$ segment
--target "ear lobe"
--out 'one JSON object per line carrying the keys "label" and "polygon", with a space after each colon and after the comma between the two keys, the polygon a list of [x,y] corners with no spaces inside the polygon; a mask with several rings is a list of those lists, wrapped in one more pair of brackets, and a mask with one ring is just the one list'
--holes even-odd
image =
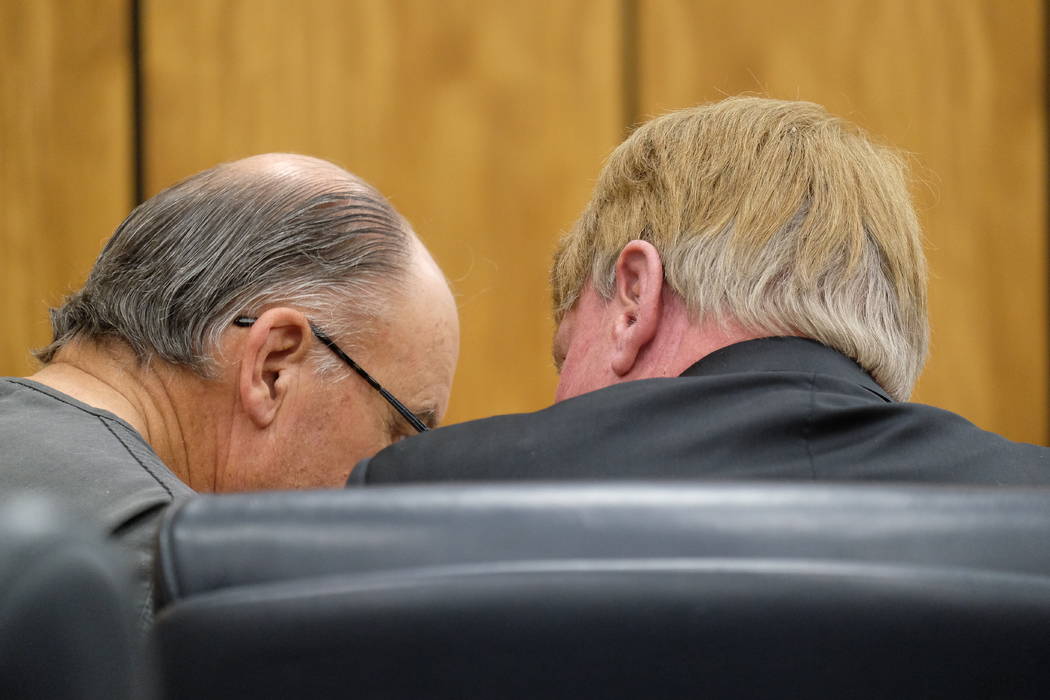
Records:
{"label": "ear lobe", "polygon": [[238,379],[240,403],[246,415],[258,428],[265,428],[272,424],[281,408],[296,385],[299,373],[304,370],[312,335],[308,320],[302,313],[293,309],[281,307],[265,311],[247,330],[247,336],[240,350],[240,369]]}
{"label": "ear lobe", "polygon": [[613,303],[616,309],[613,329],[614,347],[611,368],[620,377],[629,374],[636,364],[640,353],[655,337],[659,328],[662,310],[663,268],[659,254],[653,245],[645,241],[635,240],[627,244],[621,252],[615,267],[616,282]]}

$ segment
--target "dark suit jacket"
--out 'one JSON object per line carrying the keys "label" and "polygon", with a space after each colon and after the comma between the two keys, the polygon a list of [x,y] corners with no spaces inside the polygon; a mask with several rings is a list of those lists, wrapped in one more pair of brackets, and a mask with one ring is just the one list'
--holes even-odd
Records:
{"label": "dark suit jacket", "polygon": [[921,404],[893,402],[873,379],[849,358],[816,342],[798,338],[768,338],[736,344],[706,356],[679,377],[644,380],[615,385],[567,400],[535,413],[499,416],[446,427],[395,444],[355,467],[348,484],[401,482],[579,479],[777,479],[905,481],[981,484],[1050,484],[1050,449],[1011,441],[982,430],[956,414]]}

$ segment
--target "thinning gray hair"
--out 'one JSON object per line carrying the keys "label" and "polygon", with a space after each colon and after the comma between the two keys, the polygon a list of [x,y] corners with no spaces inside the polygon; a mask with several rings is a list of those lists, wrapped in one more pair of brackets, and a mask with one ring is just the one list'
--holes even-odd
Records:
{"label": "thinning gray hair", "polygon": [[[299,307],[331,335],[352,342],[383,307],[407,269],[413,236],[407,223],[378,191],[354,175],[324,161],[303,156],[268,155],[213,167],[169,187],[133,210],[104,246],[83,288],[67,297],[61,307],[51,309],[53,341],[35,354],[44,363],[52,362],[59,350],[76,339],[119,339],[128,345],[143,364],[157,358],[189,368],[204,377],[214,376],[218,338],[240,315],[255,315],[276,304]],[[316,354],[321,372],[339,363],[321,347]]]}

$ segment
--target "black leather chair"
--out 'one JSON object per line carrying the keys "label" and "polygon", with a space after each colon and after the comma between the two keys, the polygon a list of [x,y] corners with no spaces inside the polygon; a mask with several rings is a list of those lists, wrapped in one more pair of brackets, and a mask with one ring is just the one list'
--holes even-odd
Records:
{"label": "black leather chair", "polygon": [[340,492],[284,493],[199,498],[171,513],[161,533],[158,574],[164,605],[156,628],[166,691],[173,698],[330,697],[386,698],[685,697],[1047,697],[1050,692],[1050,490],[808,485],[701,485],[695,484],[524,485],[403,487]]}
{"label": "black leather chair", "polygon": [[8,497],[0,505],[0,698],[7,700],[117,700],[150,697],[140,652],[141,640],[135,628],[131,602],[130,571],[125,560],[104,541],[101,530],[47,501],[32,496]]}

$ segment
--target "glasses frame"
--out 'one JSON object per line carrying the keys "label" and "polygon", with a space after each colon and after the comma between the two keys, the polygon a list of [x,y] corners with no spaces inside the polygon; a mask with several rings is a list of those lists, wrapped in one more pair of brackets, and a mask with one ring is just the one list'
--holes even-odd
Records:
{"label": "glasses frame", "polygon": [[[309,325],[314,336],[341,360],[352,369],[374,389],[419,433],[427,432],[431,429],[414,413],[395,397],[339,347],[334,341],[311,321],[307,319]],[[239,316],[232,322],[237,327],[251,327],[258,318],[248,316]]]}

